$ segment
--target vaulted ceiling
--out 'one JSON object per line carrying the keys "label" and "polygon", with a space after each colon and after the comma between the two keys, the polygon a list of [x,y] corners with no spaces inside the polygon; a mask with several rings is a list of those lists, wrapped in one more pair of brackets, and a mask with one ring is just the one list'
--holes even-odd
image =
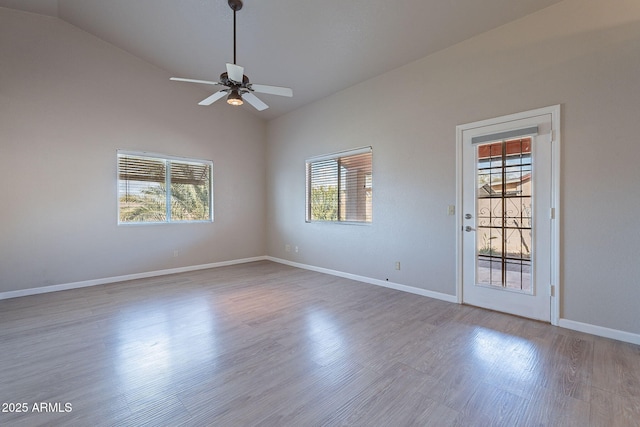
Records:
{"label": "vaulted ceiling", "polygon": [[[561,0],[321,0],[244,0],[244,7],[237,15],[237,62],[254,83],[292,87],[294,92],[293,99],[261,94],[260,98],[271,107],[257,114],[266,119],[271,119],[367,79],[401,66],[556,3]],[[225,62],[233,62],[233,13],[225,0],[0,0],[0,6],[57,17],[167,71],[169,75],[216,81],[225,68]],[[195,104],[216,90],[209,87],[197,85],[202,94],[193,98]],[[388,87],[381,89],[380,96],[394,87],[403,82],[389,82]],[[188,83],[170,82],[167,78],[167,85],[188,85]],[[240,108],[253,109],[247,105]]]}

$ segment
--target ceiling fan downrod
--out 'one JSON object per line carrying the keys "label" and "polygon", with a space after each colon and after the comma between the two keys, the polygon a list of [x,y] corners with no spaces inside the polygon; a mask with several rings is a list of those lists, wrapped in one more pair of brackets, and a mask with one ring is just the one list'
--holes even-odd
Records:
{"label": "ceiling fan downrod", "polygon": [[228,0],[228,5],[233,11],[233,63],[236,64],[236,12],[242,9],[243,5],[242,0]]}

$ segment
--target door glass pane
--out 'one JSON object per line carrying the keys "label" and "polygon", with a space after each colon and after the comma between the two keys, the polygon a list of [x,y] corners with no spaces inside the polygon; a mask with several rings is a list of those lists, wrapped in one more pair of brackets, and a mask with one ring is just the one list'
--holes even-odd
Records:
{"label": "door glass pane", "polygon": [[476,155],[477,198],[476,205],[476,285],[487,286],[532,293],[531,278],[532,222],[532,184],[531,138],[523,138],[478,145]]}

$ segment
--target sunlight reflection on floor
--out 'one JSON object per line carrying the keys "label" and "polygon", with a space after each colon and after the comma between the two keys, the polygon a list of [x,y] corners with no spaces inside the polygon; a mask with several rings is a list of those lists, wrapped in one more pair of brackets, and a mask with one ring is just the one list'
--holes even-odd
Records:
{"label": "sunlight reflection on floor", "polygon": [[314,310],[307,315],[307,335],[309,336],[313,351],[313,359],[321,365],[326,365],[345,357],[345,344],[343,336],[339,333],[338,325],[325,312]]}
{"label": "sunlight reflection on floor", "polygon": [[492,375],[499,376],[499,381],[512,382],[518,380],[535,381],[539,376],[540,356],[535,345],[525,339],[519,337],[498,332],[490,329],[480,328],[472,345],[473,355],[478,362],[485,364],[487,368],[496,367],[492,371]]}
{"label": "sunlight reflection on floor", "polygon": [[215,328],[215,317],[209,308],[206,301],[198,298],[193,298],[180,305],[165,305],[160,302],[145,303],[145,307],[135,306],[121,314],[117,326],[116,359],[116,371],[123,389],[130,390],[142,387],[148,388],[148,393],[154,393],[161,390],[171,381],[173,376],[205,361],[214,359],[217,353],[217,346]]}

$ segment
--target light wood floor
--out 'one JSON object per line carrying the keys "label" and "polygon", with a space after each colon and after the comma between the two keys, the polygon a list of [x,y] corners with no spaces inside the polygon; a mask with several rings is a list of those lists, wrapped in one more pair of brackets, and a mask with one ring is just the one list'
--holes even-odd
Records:
{"label": "light wood floor", "polygon": [[[453,304],[265,261],[261,262],[0,301],[0,403],[27,403],[28,413],[0,412],[0,426],[66,425],[243,426],[310,426],[333,425],[382,426],[640,426],[640,347],[485,310]],[[72,412],[38,413],[32,407],[44,402],[64,411],[67,402]]]}

